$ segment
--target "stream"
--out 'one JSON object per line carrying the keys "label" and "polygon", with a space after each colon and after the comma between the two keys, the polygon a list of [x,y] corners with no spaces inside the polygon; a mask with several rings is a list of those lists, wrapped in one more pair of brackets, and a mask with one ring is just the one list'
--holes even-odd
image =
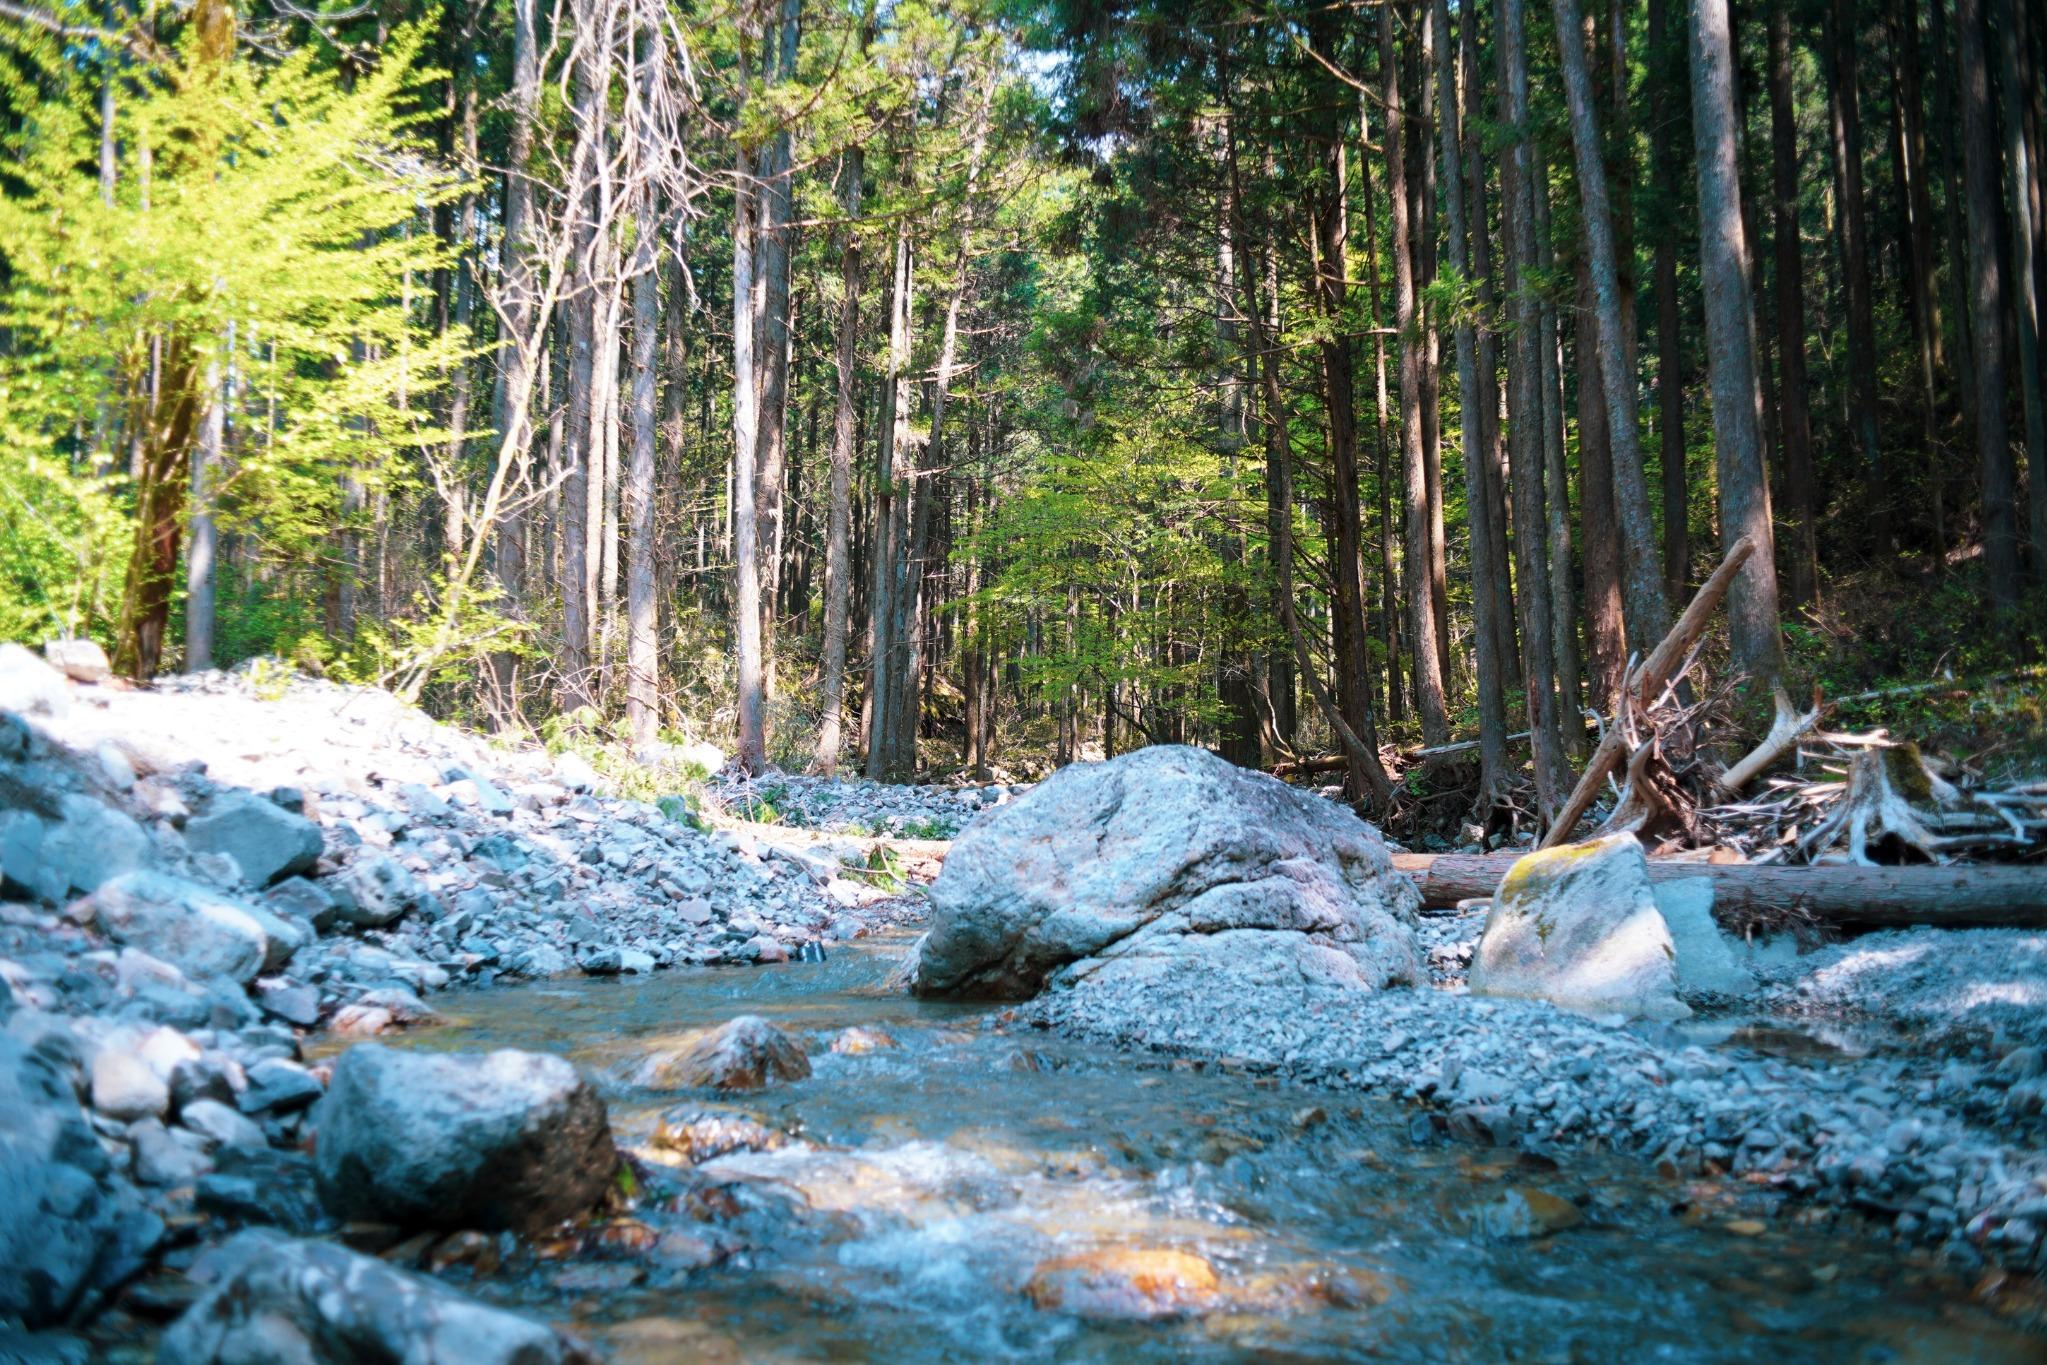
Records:
{"label": "stream", "polygon": [[[448,1025],[409,1033],[399,1045],[447,1049],[526,1048],[571,1056],[603,1080],[621,1145],[643,1153],[666,1115],[745,1115],[805,1141],[657,1172],[608,1250],[539,1246],[484,1272],[458,1266],[443,1273],[479,1296],[569,1325],[615,1360],[1295,1359],[2033,1361],[2047,1356],[2047,1340],[1971,1301],[1969,1285],[1821,1210],[1775,1210],[1769,1191],[1735,1182],[1665,1181],[1636,1161],[1576,1153],[1561,1166],[1465,1141],[1416,1139],[1412,1112],[1395,1104],[993,1027],[1001,1007],[917,1002],[885,984],[910,940],[897,936],[836,947],[828,961],[755,970],[685,969],[642,977],[564,980],[441,996]],[[813,1077],[728,1101],[634,1088],[620,1078],[664,1037],[759,1013],[813,1046]],[[1091,1297],[1085,1268],[1102,1260],[1178,1284],[1172,1312],[1131,1316],[1157,1299]],[[852,1025],[886,1033],[898,1046],[838,1054],[824,1045]]]}

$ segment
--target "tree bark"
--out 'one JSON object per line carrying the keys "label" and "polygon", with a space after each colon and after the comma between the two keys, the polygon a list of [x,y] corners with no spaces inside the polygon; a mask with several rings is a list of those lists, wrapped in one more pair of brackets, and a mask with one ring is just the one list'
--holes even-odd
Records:
{"label": "tree bark", "polygon": [[[1676,269],[1677,251],[1676,235],[1682,159],[1677,131],[1682,106],[1659,108],[1650,122],[1654,172],[1660,202],[1653,254],[1653,284],[1657,313],[1657,384],[1664,571],[1667,588],[1673,598],[1683,593],[1689,573],[1689,486],[1686,467],[1687,444],[1684,426],[1685,363]],[[1670,32],[1669,11],[1676,0],[1648,0],[1648,47],[1658,83],[1666,88],[1683,80],[1683,58],[1671,61],[1677,41]]]}
{"label": "tree bark", "polygon": [[1690,31],[1693,117],[1701,233],[1701,273],[1720,492],[1722,543],[1732,546],[1747,538],[1755,545],[1731,590],[1730,622],[1734,667],[1763,689],[1775,683],[1782,661],[1768,483],[1762,455],[1760,399],[1756,368],[1747,251],[1738,174],[1739,125],[1735,114],[1732,35],[1727,0],[1693,0]]}
{"label": "tree bark", "polygon": [[835,403],[826,548],[826,590],[819,735],[811,770],[826,777],[836,773],[841,745],[841,720],[852,589],[849,549],[852,477],[857,425],[857,372],[861,246],[857,227],[864,172],[864,154],[857,142],[846,150],[842,160],[840,251],[841,296],[837,326]]}
{"label": "tree bark", "polygon": [[2011,308],[2016,327],[2016,357],[2027,457],[2032,578],[2036,582],[2047,582],[2047,403],[2043,403],[2033,196],[2036,189],[2036,173],[2026,135],[2027,81],[2039,82],[2043,72],[2029,61],[2022,72],[2020,57],[2023,38],[2011,0],[1991,0],[1991,30],[1999,34],[1997,79],[2004,145],[2008,239],[2011,263]]}
{"label": "tree bark", "polygon": [[1631,635],[1651,639],[1667,628],[1670,614],[1641,453],[1636,398],[1636,377],[1629,362],[1631,329],[1627,322],[1596,108],[1587,65],[1578,0],[1553,0],[1561,70],[1564,78],[1599,333],[1613,348],[1601,370],[1610,443],[1613,479],[1612,497],[1621,533],[1623,593]]}
{"label": "tree bark", "polygon": [[[194,673],[214,668],[216,527],[213,512],[213,490],[222,472],[227,395],[225,356],[217,354],[207,362],[203,387],[205,412],[192,462],[186,573],[185,672]],[[225,339],[225,351],[232,354],[234,329],[231,324]]]}
{"label": "tree bark", "polygon": [[[764,688],[772,692],[775,650],[774,609],[780,586],[787,466],[787,406],[789,373],[792,186],[791,133],[786,127],[779,130],[766,151],[756,194],[759,219],[757,269],[762,280],[763,303],[755,362],[758,394],[756,464],[757,547],[760,557]],[[777,36],[778,56],[770,65],[770,78],[785,82],[794,78],[799,47],[801,0],[782,0]]]}
{"label": "tree bark", "polygon": [[1415,699],[1426,743],[1440,743],[1448,738],[1448,719],[1431,583],[1430,504],[1422,425],[1421,339],[1416,312],[1416,285],[1404,146],[1405,120],[1391,6],[1380,7],[1380,50],[1386,123],[1383,137],[1388,166],[1395,287],[1395,312],[1400,351],[1401,432],[1406,539],[1403,582],[1408,607]]}
{"label": "tree bark", "polygon": [[[761,594],[756,495],[759,399],[755,350],[756,328],[756,198],[752,152],[742,142],[735,146],[735,192],[732,278],[734,395],[731,516],[733,532],[734,628],[737,680],[737,731],[734,761],[742,773],[756,776],[766,764],[765,706],[761,633]],[[745,101],[747,15],[742,14],[740,103]]]}
{"label": "tree bark", "polygon": [[1832,0],[1827,23],[1831,95],[1830,118],[1834,150],[1841,260],[1845,283],[1850,433],[1864,468],[1864,504],[1877,550],[1886,551],[1894,545],[1890,490],[1886,478],[1879,425],[1878,374],[1862,166],[1862,142],[1855,0]]}
{"label": "tree bark", "polygon": [[1799,174],[1791,63],[1790,0],[1773,0],[1768,22],[1768,78],[1771,105],[1775,274],[1780,387],[1778,409],[1784,463],[1785,519],[1788,524],[1789,591],[1794,604],[1809,605],[1816,600],[1818,579],[1815,518],[1816,488],[1813,467],[1805,350],[1805,313],[1798,204]]}
{"label": "tree bark", "polygon": [[656,359],[659,334],[659,279],[651,246],[659,235],[651,187],[642,187],[638,209],[638,238],[649,256],[633,279],[632,381],[630,398],[632,446],[621,495],[628,528],[626,698],[628,726],[636,750],[647,751],[659,736],[659,653],[657,641],[658,610],[655,575]]}
{"label": "tree bark", "polygon": [[1954,15],[1958,39],[1958,80],[1963,119],[1972,341],[1974,357],[1975,413],[1987,597],[2000,616],[2017,610],[2019,566],[2016,515],[2016,477],[2009,439],[2008,384],[2002,338],[2008,300],[2000,242],[1999,161],[1981,0],[1956,0]]}

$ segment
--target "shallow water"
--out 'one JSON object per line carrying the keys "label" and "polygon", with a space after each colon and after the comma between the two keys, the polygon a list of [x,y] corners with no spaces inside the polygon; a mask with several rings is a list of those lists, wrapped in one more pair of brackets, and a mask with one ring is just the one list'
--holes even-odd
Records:
{"label": "shallow water", "polygon": [[[480,1295],[564,1322],[619,1359],[1181,1359],[2022,1361],[2047,1358],[2047,1338],[1971,1302],[1966,1285],[1886,1248],[1850,1217],[1776,1209],[1767,1190],[1664,1181],[1635,1162],[1580,1154],[1555,1171],[1470,1142],[1414,1141],[1406,1108],[1219,1070],[1147,1061],[1029,1031],[987,1028],[995,1009],[914,1002],[884,984],[905,943],[847,945],[825,963],[545,983],[442,997],[450,1025],[407,1035],[405,1045],[438,1048],[520,1047],[569,1054],[603,1078],[622,1142],[642,1149],[664,1112],[724,1111],[797,1132],[816,1148],[737,1154],[655,1178],[633,1216],[653,1235],[728,1253],[722,1263],[689,1269],[667,1250],[514,1260],[470,1285]],[[814,1077],[732,1103],[632,1088],[620,1076],[663,1038],[743,1013],[764,1014],[814,1046]],[[1029,1293],[1034,1272],[1056,1258],[1116,1247],[1192,1254],[1213,1266],[1216,1288],[1192,1293],[1177,1315],[1106,1321]],[[832,1034],[854,1024],[887,1031],[900,1046],[859,1055],[824,1052]],[[1528,1208],[1560,1210],[1568,1200],[1583,1221],[1547,1236]],[[668,1179],[693,1191],[679,1201],[660,1192]]]}

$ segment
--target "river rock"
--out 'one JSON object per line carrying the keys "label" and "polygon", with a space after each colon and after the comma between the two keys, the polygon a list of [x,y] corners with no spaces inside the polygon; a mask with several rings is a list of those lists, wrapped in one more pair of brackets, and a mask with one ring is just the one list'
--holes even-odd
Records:
{"label": "river rock", "polygon": [[1145,1248],[1108,1248],[1054,1258],[1035,1268],[1025,1290],[1037,1308],[1097,1319],[1144,1320],[1183,1315],[1212,1305],[1220,1285],[1212,1265],[1200,1256],[1178,1250]]}
{"label": "river rock", "polygon": [[89,683],[105,682],[111,675],[111,666],[103,649],[92,639],[54,639],[45,643],[43,653],[47,662],[71,680]]}
{"label": "river rock", "polygon": [[1653,894],[1641,845],[1630,834],[1614,836],[1530,854],[1515,862],[1496,891],[1468,977],[1472,994],[1542,999],[1576,1010],[1660,1019],[1685,1018],[1691,1011],[1677,998],[1676,949]]}
{"label": "river rock", "polygon": [[226,1365],[230,1362],[289,1361],[297,1365],[347,1365],[367,1361],[430,1365],[553,1365],[590,1359],[580,1348],[548,1326],[478,1302],[426,1278],[330,1244],[284,1237],[267,1231],[245,1231],[205,1257],[194,1273],[211,1273],[213,1286],[165,1333],[157,1358],[161,1365]]}
{"label": "river rock", "polygon": [[602,1198],[618,1162],[603,1104],[592,1085],[566,1059],[509,1049],[482,1054],[408,1052],[365,1043],[348,1051],[334,1069],[327,1095],[315,1110],[317,1172],[321,1197],[333,1214],[412,1226],[535,1232],[585,1211]]}
{"label": "river rock", "polygon": [[123,1279],[162,1235],[162,1222],[136,1207],[112,1175],[108,1158],[82,1112],[64,1062],[45,1047],[31,1047],[11,1035],[0,1034],[0,1268],[0,1320],[14,1319],[32,1328],[64,1320],[96,1291]]}
{"label": "river rock", "polygon": [[808,1057],[787,1034],[760,1016],[745,1015],[689,1038],[682,1047],[655,1053],[641,1064],[632,1077],[636,1084],[663,1089],[702,1087],[733,1091],[756,1091],[775,1081],[802,1080],[812,1074]]}
{"label": "river rock", "polygon": [[116,1045],[102,1048],[94,1057],[90,1069],[92,1102],[95,1109],[111,1118],[124,1121],[161,1117],[171,1106],[170,1088],[165,1078],[157,1074],[141,1056],[125,1047]]}
{"label": "river rock", "polygon": [[380,927],[389,925],[419,905],[428,893],[418,879],[392,856],[370,849],[358,849],[351,855],[348,865],[325,884],[332,901],[334,915],[339,921],[359,927]]}
{"label": "river rock", "polygon": [[1367,989],[1421,980],[1425,969],[1411,924],[1420,899],[1411,881],[1395,870],[1377,832],[1342,807],[1189,746],[1151,746],[1100,764],[1071,764],[1021,798],[977,819],[954,843],[931,895],[932,930],[920,941],[909,979],[917,993],[1026,998],[1060,974],[1062,983],[1169,977],[1206,980],[1211,995],[1242,998],[1218,989],[1216,973],[1236,975],[1258,990],[1299,980]]}
{"label": "river rock", "polygon": [[0,642],[0,710],[11,711],[27,716],[64,717],[69,707],[69,689],[61,672],[20,643]]}
{"label": "river rock", "polygon": [[263,797],[240,791],[224,791],[214,796],[205,814],[188,820],[184,834],[193,851],[223,853],[233,858],[247,884],[261,889],[285,877],[310,870],[319,858],[324,843],[317,825]]}
{"label": "river rock", "polygon": [[154,871],[133,871],[102,884],[91,897],[91,909],[102,932],[119,944],[132,946],[173,965],[192,978],[222,977],[245,984],[257,975],[272,952],[262,925],[244,906],[192,882]]}

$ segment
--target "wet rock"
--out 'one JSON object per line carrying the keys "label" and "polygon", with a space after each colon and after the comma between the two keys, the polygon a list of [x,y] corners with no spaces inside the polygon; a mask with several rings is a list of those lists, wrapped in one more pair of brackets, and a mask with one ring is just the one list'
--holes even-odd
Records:
{"label": "wet rock", "polygon": [[214,796],[205,814],[188,820],[185,829],[186,840],[195,852],[221,853],[233,858],[248,885],[262,888],[293,874],[311,870],[322,852],[323,840],[318,826],[265,798],[241,791],[223,791]]}
{"label": "wet rock", "polygon": [[256,999],[265,1012],[294,1025],[309,1028],[318,1023],[320,1012],[320,993],[314,986],[286,978],[260,979],[255,986]]}
{"label": "wet rock", "polygon": [[181,1106],[178,1117],[181,1125],[202,1137],[212,1145],[255,1150],[266,1146],[266,1136],[257,1124],[226,1104],[216,1100],[200,1099]]}
{"label": "wet rock", "polygon": [[92,639],[53,639],[44,644],[43,653],[45,660],[65,676],[76,682],[101,683],[111,677],[111,666],[103,649]]}
{"label": "wet rock", "polygon": [[852,1055],[862,1055],[879,1050],[896,1048],[899,1044],[895,1038],[883,1030],[858,1026],[853,1026],[843,1030],[834,1038],[830,1046],[830,1051],[837,1054]]}
{"label": "wet rock", "polygon": [[1377,833],[1343,808],[1190,747],[1154,745],[1101,764],[1071,764],[1018,800],[976,820],[954,843],[932,892],[932,929],[921,942],[910,973],[918,993],[1026,998],[1064,970],[1064,980],[1198,976],[1227,980],[1247,958],[1250,988],[1284,987],[1308,972],[1319,982],[1366,990],[1422,978],[1423,964],[1411,924],[1419,895],[1394,869]]}
{"label": "wet rock", "polygon": [[259,973],[271,949],[261,923],[241,904],[191,882],[159,872],[135,871],[118,876],[97,888],[89,905],[100,930],[117,943],[136,947],[196,978],[220,977],[245,984]]}
{"label": "wet rock", "polygon": [[215,1277],[212,1287],[165,1335],[157,1359],[164,1365],[228,1365],[229,1361],[288,1360],[298,1365],[349,1365],[363,1361],[407,1362],[411,1365],[557,1365],[589,1359],[581,1349],[549,1327],[475,1301],[433,1281],[332,1245],[255,1232],[239,1235],[201,1263]]}
{"label": "wet rock", "polygon": [[756,1152],[776,1150],[789,1144],[788,1135],[746,1115],[680,1110],[662,1115],[652,1141],[656,1148],[677,1154],[685,1163],[699,1163],[737,1152]]}
{"label": "wet rock", "polygon": [[700,1087],[734,1091],[758,1090],[773,1082],[801,1080],[812,1074],[808,1058],[787,1034],[759,1016],[745,1015],[691,1037],[682,1047],[649,1056],[633,1074],[634,1084],[664,1089]]}
{"label": "wet rock", "polygon": [[65,1062],[48,1047],[31,1047],[11,1035],[0,1034],[0,1268],[0,1320],[11,1319],[32,1328],[62,1321],[104,1289],[130,1274],[162,1234],[162,1223],[133,1204],[111,1175],[108,1159],[79,1106]]}
{"label": "wet rock", "polygon": [[508,1049],[486,1054],[433,1054],[396,1051],[373,1043],[349,1050],[335,1067],[329,1092],[315,1113],[320,1197],[336,1215],[424,1227],[535,1232],[587,1210],[603,1196],[618,1163],[603,1105],[590,1083],[567,1060]]}
{"label": "wet rock", "polygon": [[1036,1266],[1024,1290],[1039,1309],[1096,1319],[1149,1320],[1197,1312],[1213,1304],[1220,1286],[1212,1265],[1198,1255],[1170,1249],[1110,1248],[1063,1256]]}
{"label": "wet rock", "polygon": [[237,1106],[245,1115],[268,1112],[287,1113],[304,1108],[319,1099],[325,1092],[319,1080],[304,1067],[285,1058],[269,1057],[248,1068],[246,1086],[237,1096]]}
{"label": "wet rock", "polygon": [[1585,1220],[1582,1211],[1571,1201],[1538,1188],[1517,1186],[1508,1189],[1501,1199],[1480,1209],[1474,1220],[1479,1231],[1489,1238],[1504,1240],[1542,1237],[1577,1226]]}
{"label": "wet rock", "polygon": [[238,1225],[272,1227],[295,1233],[310,1232],[319,1225],[321,1208],[315,1189],[312,1163],[301,1153],[257,1147],[221,1147],[214,1152],[215,1169],[196,1181],[194,1204],[199,1211]]}
{"label": "wet rock", "polygon": [[336,1011],[329,1025],[334,1034],[349,1037],[374,1037],[390,1031],[395,1024],[390,1010],[357,1002],[347,1005]]}
{"label": "wet rock", "polygon": [[1651,889],[1640,843],[1627,834],[1527,855],[1508,872],[1494,898],[1468,977],[1472,994],[1542,999],[1589,1012],[1612,1012],[1657,1019],[1681,1018],[1691,1013],[1676,996],[1675,948]]}

